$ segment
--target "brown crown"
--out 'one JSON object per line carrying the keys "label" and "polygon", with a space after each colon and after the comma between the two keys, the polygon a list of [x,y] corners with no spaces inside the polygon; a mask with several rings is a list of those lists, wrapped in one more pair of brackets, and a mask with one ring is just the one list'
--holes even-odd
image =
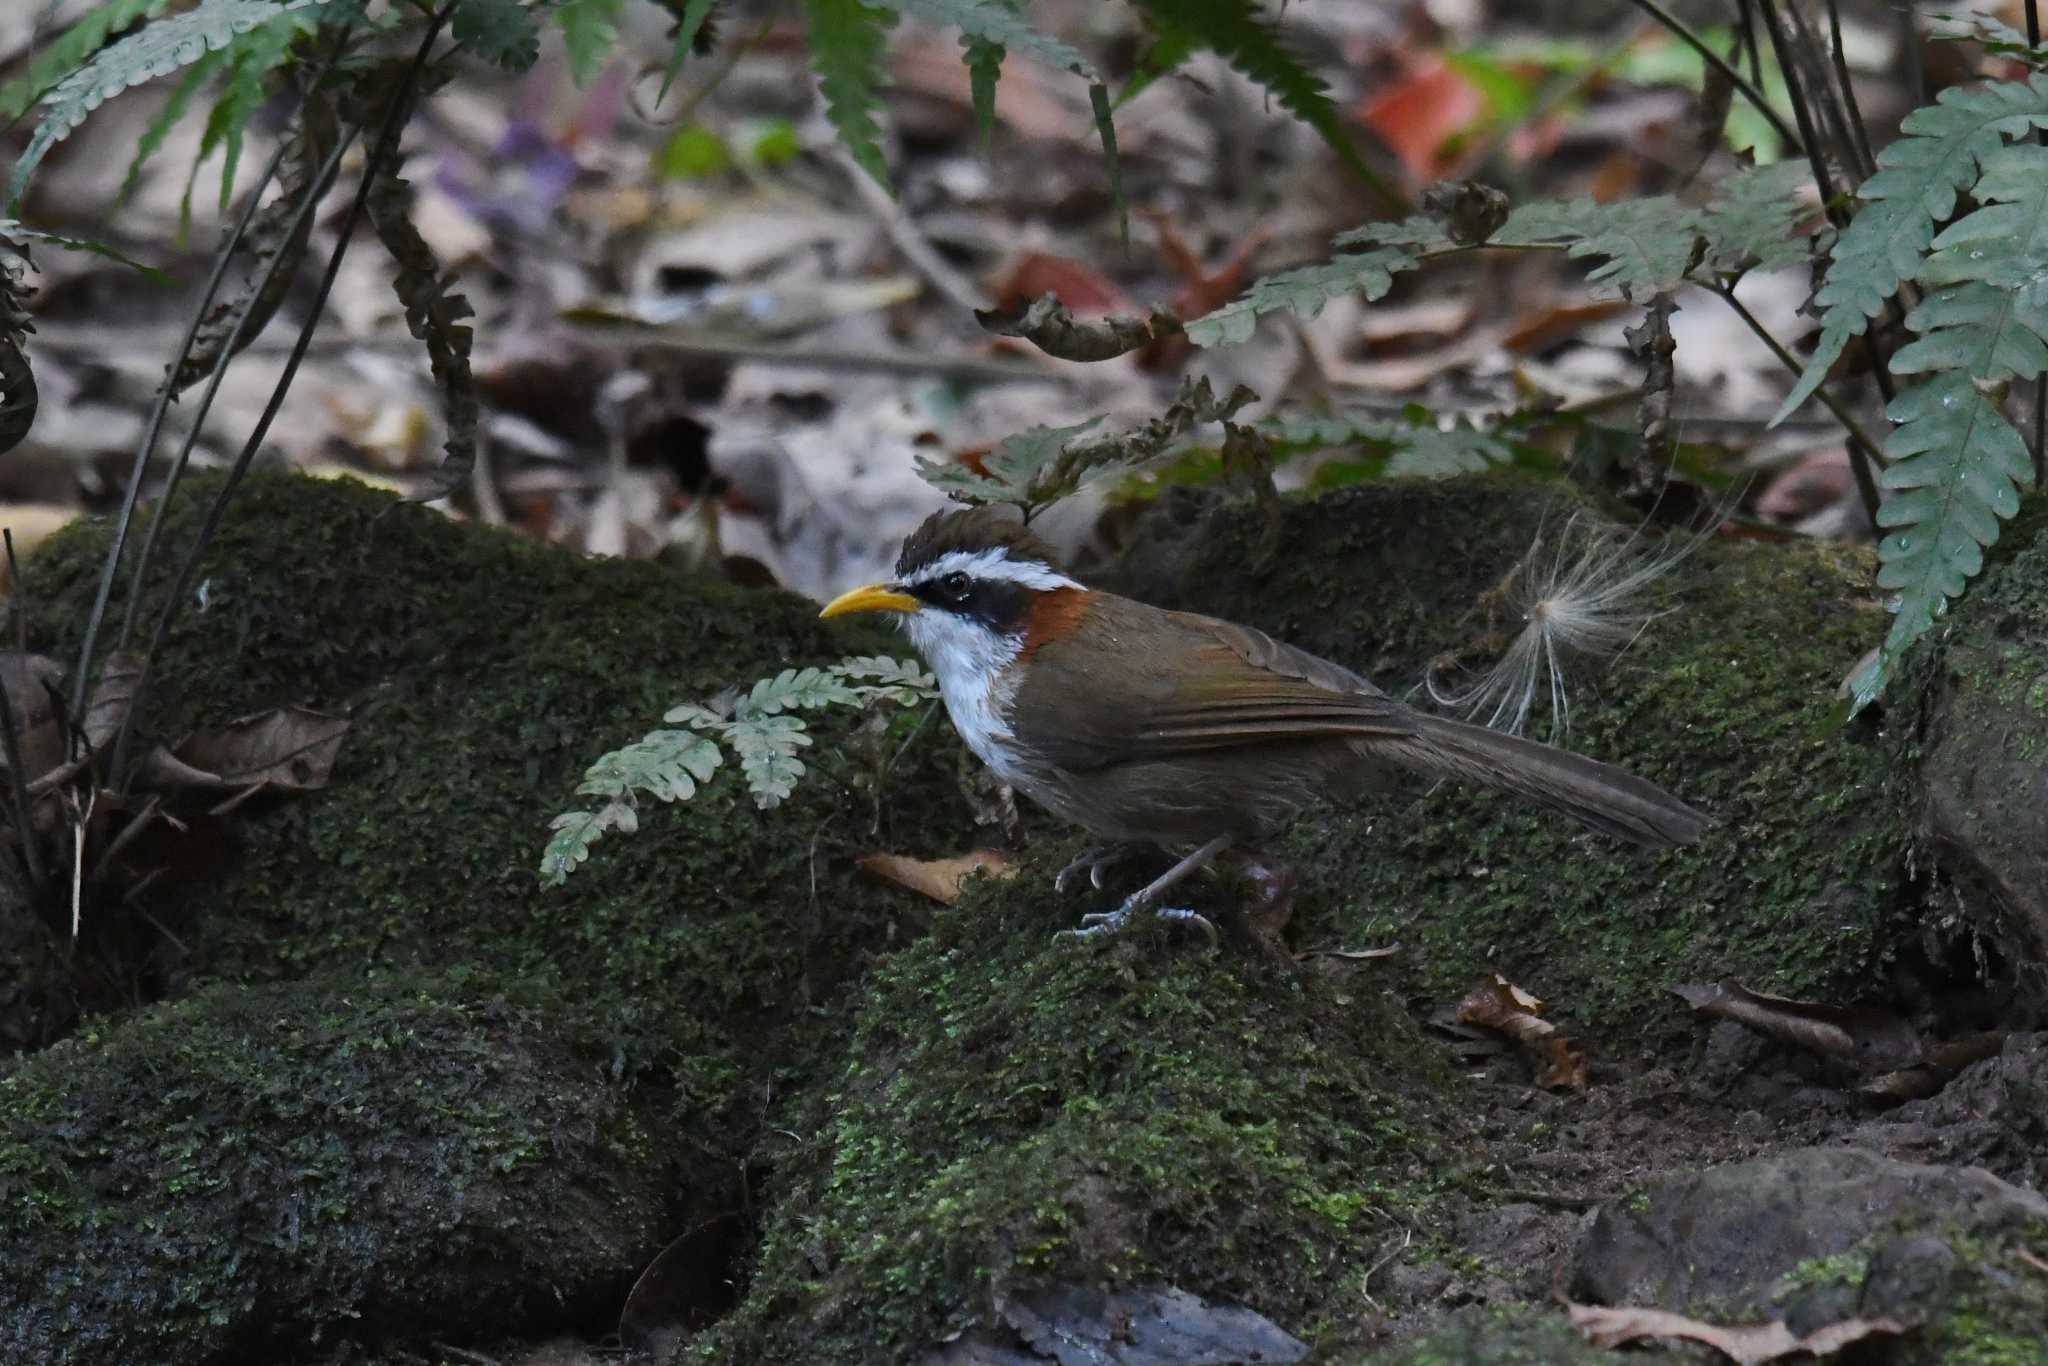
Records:
{"label": "brown crown", "polygon": [[1058,571],[1062,567],[1053,550],[1021,524],[992,508],[947,509],[934,513],[906,538],[895,567],[897,578],[906,578],[945,554],[955,551],[975,552],[996,548],[1004,549],[1012,560],[1036,562]]}

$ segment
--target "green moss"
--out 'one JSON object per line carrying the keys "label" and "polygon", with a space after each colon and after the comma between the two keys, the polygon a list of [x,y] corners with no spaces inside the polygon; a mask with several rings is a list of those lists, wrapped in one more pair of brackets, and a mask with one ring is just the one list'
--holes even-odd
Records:
{"label": "green moss", "polygon": [[[900,896],[856,875],[853,856],[877,849],[951,853],[972,830],[949,780],[956,749],[944,727],[930,728],[876,800],[847,717],[823,717],[796,797],[770,814],[757,811],[729,769],[688,805],[647,809],[638,835],[609,837],[565,890],[542,890],[534,873],[550,816],[577,803],[572,790],[585,764],[656,725],[665,708],[783,668],[901,642],[823,628],[812,605],[790,595],[743,591],[640,563],[586,560],[507,534],[463,526],[352,483],[276,476],[250,479],[206,565],[207,607],[186,611],[173,634],[147,718],[167,736],[287,700],[350,710],[355,720],[327,793],[275,807],[245,828],[236,866],[223,887],[157,910],[195,950],[189,969],[203,980],[280,980],[331,967],[439,968],[519,979],[550,995],[561,1023],[623,1073],[668,1070],[682,1099],[711,1106],[736,1075],[800,1065],[823,1003],[896,937]],[[105,535],[97,522],[64,533],[30,565],[38,638],[60,643],[84,615]],[[192,535],[196,516],[188,501],[168,524],[172,546]]]}
{"label": "green moss", "polygon": [[268,1358],[338,1322],[369,1333],[494,1331],[611,1301],[661,1238],[668,1164],[624,1093],[550,1039],[536,1010],[504,1000],[455,1003],[445,979],[396,977],[210,991],[58,1045],[0,1074],[0,1355],[11,1361],[197,1361]]}
{"label": "green moss", "polygon": [[[1864,722],[1828,733],[1837,683],[1883,630],[1863,555],[1830,547],[1709,541],[1672,574],[1670,610],[1575,698],[1572,748],[1632,769],[1711,813],[1716,823],[1696,849],[1651,852],[1621,845],[1498,796],[1450,783],[1404,807],[1381,798],[1355,814],[1305,819],[1285,840],[1282,856],[1306,873],[1295,925],[1313,941],[1402,942],[1416,989],[1434,999],[1459,994],[1481,973],[1498,969],[1594,1031],[1691,1030],[1665,988],[1676,982],[1735,978],[1758,990],[1847,1001],[1868,990],[1898,909],[1907,816],[1900,749]],[[1490,476],[1429,485],[1387,483],[1288,504],[1272,551],[1260,550],[1268,527],[1252,508],[1169,498],[1142,524],[1117,580],[1166,604],[1241,620],[1365,672],[1395,692],[1420,679],[1431,660],[1472,643],[1487,629],[1475,606],[1539,533],[1570,516],[1572,502],[1554,489]]]}
{"label": "green moss", "polygon": [[890,1360],[976,1321],[992,1323],[999,1300],[1045,1283],[1164,1281],[1217,1302],[1248,1305],[1297,1330],[1350,1308],[1391,1215],[1422,1200],[1443,1128],[1440,1065],[1369,972],[1302,980],[1240,953],[1208,955],[1143,935],[1115,945],[1054,942],[1042,895],[1029,887],[983,885],[920,942],[879,969],[836,1092],[825,1098],[803,1177],[773,1223],[760,1269],[741,1311],[700,1347],[701,1360]]}

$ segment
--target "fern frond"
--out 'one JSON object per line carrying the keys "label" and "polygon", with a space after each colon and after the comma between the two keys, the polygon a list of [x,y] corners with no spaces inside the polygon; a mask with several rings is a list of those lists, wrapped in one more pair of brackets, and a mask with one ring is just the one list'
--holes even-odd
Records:
{"label": "fern frond", "polygon": [[725,738],[732,747],[758,809],[772,809],[793,793],[794,786],[807,769],[796,756],[797,749],[813,743],[801,718],[787,715],[771,715],[735,719],[726,727]]}
{"label": "fern frond", "polygon": [[224,151],[219,194],[219,210],[224,216],[230,204],[246,127],[268,98],[267,83],[270,74],[285,63],[298,36],[317,28],[317,16],[286,14],[254,28],[234,42],[219,55],[224,57],[222,92],[209,115],[196,161],[203,163],[218,149]]}
{"label": "fern frond", "polygon": [[209,53],[188,69],[164,104],[153,116],[140,137],[116,198],[117,207],[127,202],[137,186],[144,166],[159,151],[170,133],[189,111],[195,97],[219,72],[228,60],[228,53],[224,50]]}
{"label": "fern frond", "polygon": [[880,145],[880,129],[877,121],[886,50],[886,27],[891,17],[882,10],[856,0],[802,0],[808,24],[810,57],[826,104],[826,116],[855,162],[880,184],[888,185],[887,164]]}
{"label": "fern frond", "polygon": [[84,65],[50,87],[41,100],[42,115],[11,176],[6,197],[10,206],[18,205],[35,170],[49,150],[75,130],[91,112],[107,100],[136,85],[182,69],[288,12],[322,10],[336,0],[204,0],[195,10],[150,21],[138,31],[102,48]]}
{"label": "fern frond", "polygon": [[656,98],[657,104],[666,98],[675,78],[692,52],[696,51],[701,41],[707,41],[712,37],[711,20],[720,0],[672,0],[668,7],[678,13],[670,59],[665,69],[664,78]]}
{"label": "fern frond", "polygon": [[92,254],[134,269],[160,283],[171,283],[171,277],[164,272],[135,259],[107,244],[94,240],[62,235],[28,227],[14,219],[0,219],[0,240],[24,251],[35,245],[45,245]]}
{"label": "fern frond", "polygon": [[1325,83],[1285,46],[1275,26],[1265,17],[1257,0],[1134,0],[1138,7],[1156,21],[1163,32],[1188,34],[1270,94],[1274,100],[1314,130],[1347,168],[1387,203],[1398,202],[1381,177],[1359,155]]}
{"label": "fern frond", "polygon": [[1708,260],[1719,270],[1755,269],[1771,270],[1806,264],[1811,256],[1810,240],[1798,230],[1810,212],[1801,195],[1813,179],[1808,162],[1794,159],[1743,170],[1723,181],[1700,220],[1700,233],[1708,239]]}
{"label": "fern frond", "polygon": [[735,719],[746,719],[774,715],[786,711],[857,703],[859,696],[842,681],[842,675],[833,670],[808,667],[801,670],[786,669],[776,676],[759,680],[735,708]]}
{"label": "fern frond", "polygon": [[1101,424],[1100,416],[1066,427],[1035,426],[1006,437],[980,461],[982,474],[962,463],[932,461],[921,456],[916,459],[918,473],[930,485],[964,501],[1030,503],[1033,485],[1075,438]]}
{"label": "fern frond", "polygon": [[574,81],[580,86],[594,78],[618,42],[617,22],[625,0],[561,0],[552,12],[553,21],[562,34],[565,55]]}
{"label": "fern frond", "polygon": [[167,7],[170,0],[108,0],[81,16],[30,60],[26,73],[0,87],[0,124],[10,123],[32,108],[48,91],[105,46],[110,35],[120,32],[141,19],[153,19]]}
{"label": "fern frond", "polygon": [[656,730],[631,745],[605,755],[587,769],[577,793],[621,800],[637,790],[664,802],[688,801],[722,763],[722,753],[714,742],[689,730]]}
{"label": "fern frond", "polygon": [[1405,247],[1386,246],[1363,252],[1340,254],[1327,261],[1302,266],[1260,279],[1237,299],[1185,325],[1186,336],[1197,345],[1210,347],[1241,344],[1252,336],[1259,316],[1278,311],[1290,311],[1305,319],[1314,319],[1329,300],[1359,292],[1369,301],[1379,300],[1392,288],[1395,275],[1416,268],[1420,260]]}
{"label": "fern frond", "polygon": [[986,155],[995,124],[996,92],[1007,49],[1001,45],[973,35],[962,35],[963,60],[970,75],[970,101],[975,120],[977,141]]}
{"label": "fern frond", "polygon": [[539,56],[539,27],[533,15],[517,0],[458,0],[449,27],[455,39],[477,57],[512,72],[522,72],[531,68]]}
{"label": "fern frond", "polygon": [[615,799],[597,810],[568,812],[554,818],[549,825],[555,832],[544,848],[540,872],[543,885],[562,886],[572,872],[589,858],[591,847],[607,829],[616,828],[627,834],[637,829],[637,814],[631,804]]}
{"label": "fern frond", "polygon": [[1491,243],[1498,246],[1564,245],[1570,258],[1599,260],[1587,277],[1594,297],[1646,298],[1681,284],[1703,231],[1704,215],[1667,195],[1603,204],[1591,200],[1538,202],[1516,207]]}
{"label": "fern frond", "polygon": [[1017,6],[999,0],[875,0],[880,6],[937,24],[958,28],[965,38],[978,39],[1008,50],[1026,53],[1044,62],[1094,81],[1098,78],[1084,56],[1069,44],[1034,27],[1024,20]]}
{"label": "fern frond", "polygon": [[1917,109],[1901,123],[1901,136],[1877,154],[1878,172],[1857,190],[1863,205],[1836,242],[1825,282],[1814,298],[1823,325],[1816,345],[1798,381],[1772,420],[1783,421],[1819,387],[1850,341],[1857,337],[1915,273],[1939,223],[1953,213],[1958,197],[1978,177],[1981,161],[2010,140],[2048,123],[2048,74],[2027,81],[1945,89],[1934,104]]}
{"label": "fern frond", "polygon": [[1479,471],[1514,460],[1516,452],[1511,442],[1460,417],[1447,429],[1431,421],[1411,421],[1367,415],[1278,418],[1261,423],[1258,430],[1277,448],[1287,453],[1343,447],[1362,447],[1384,462],[1378,472],[1387,477],[1436,478]]}
{"label": "fern frond", "polygon": [[903,660],[885,656],[850,657],[831,671],[841,678],[860,681],[859,695],[883,698],[905,706],[911,706],[935,700],[939,695],[935,676],[921,667],[915,660]]}

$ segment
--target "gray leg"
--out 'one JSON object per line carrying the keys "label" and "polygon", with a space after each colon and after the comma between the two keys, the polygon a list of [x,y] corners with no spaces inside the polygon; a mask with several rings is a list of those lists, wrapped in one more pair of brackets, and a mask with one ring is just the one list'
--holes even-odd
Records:
{"label": "gray leg", "polygon": [[1147,841],[1127,841],[1085,849],[1055,876],[1054,886],[1056,894],[1065,895],[1084,872],[1093,887],[1099,890],[1103,887],[1105,870],[1152,847]]}
{"label": "gray leg", "polygon": [[[1182,859],[1151,883],[1132,894],[1114,911],[1083,916],[1081,928],[1061,932],[1058,937],[1088,938],[1121,930],[1135,913],[1150,909],[1172,888],[1207,865],[1230,844],[1230,836],[1215,837]],[[1160,919],[1192,925],[1202,930],[1213,946],[1220,937],[1212,924],[1196,912],[1184,908],[1159,908],[1152,911]]]}

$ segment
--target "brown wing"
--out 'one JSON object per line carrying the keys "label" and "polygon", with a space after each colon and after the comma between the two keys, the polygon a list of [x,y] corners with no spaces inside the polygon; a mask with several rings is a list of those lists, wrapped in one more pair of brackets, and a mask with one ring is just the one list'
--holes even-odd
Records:
{"label": "brown wing", "polygon": [[1012,705],[1012,716],[1052,762],[1067,768],[1090,768],[1134,760],[1261,743],[1344,735],[1407,736],[1416,732],[1415,715],[1351,671],[1279,642],[1255,630],[1196,614],[1170,612],[1098,592],[1069,632],[1039,648]]}

